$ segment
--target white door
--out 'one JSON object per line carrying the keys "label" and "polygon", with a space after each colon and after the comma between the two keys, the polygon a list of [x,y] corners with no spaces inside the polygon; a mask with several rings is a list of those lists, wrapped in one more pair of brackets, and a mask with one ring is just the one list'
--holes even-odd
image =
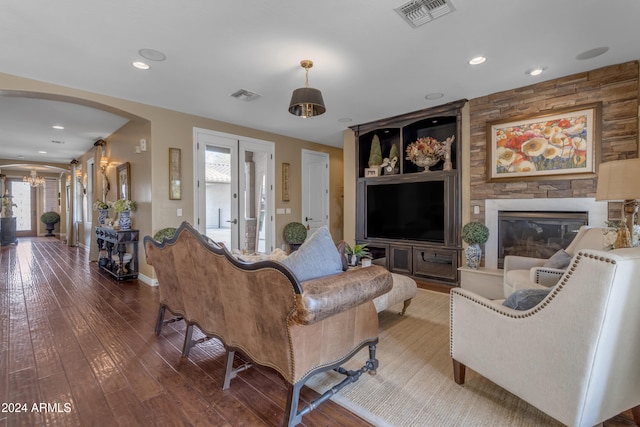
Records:
{"label": "white door", "polygon": [[309,231],[309,235],[313,234],[317,229],[325,225],[329,226],[329,154],[307,150],[302,150],[302,221]]}
{"label": "white door", "polygon": [[273,172],[274,168],[273,151],[273,143],[262,141],[245,139],[232,135],[200,129],[194,129],[196,169],[195,173],[196,189],[194,212],[197,218],[193,219],[199,231],[216,241],[223,243],[230,249],[237,249],[248,253],[261,252],[269,252],[273,249],[274,219]]}

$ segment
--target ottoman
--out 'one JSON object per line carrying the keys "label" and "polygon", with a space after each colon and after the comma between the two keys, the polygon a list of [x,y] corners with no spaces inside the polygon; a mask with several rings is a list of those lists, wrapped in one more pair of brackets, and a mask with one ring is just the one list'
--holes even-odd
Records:
{"label": "ottoman", "polygon": [[373,300],[375,306],[378,313],[392,306],[401,302],[405,302],[399,315],[404,315],[408,306],[410,305],[412,298],[416,295],[417,289],[417,285],[415,281],[408,276],[392,273],[393,282],[393,286],[391,291],[378,297]]}

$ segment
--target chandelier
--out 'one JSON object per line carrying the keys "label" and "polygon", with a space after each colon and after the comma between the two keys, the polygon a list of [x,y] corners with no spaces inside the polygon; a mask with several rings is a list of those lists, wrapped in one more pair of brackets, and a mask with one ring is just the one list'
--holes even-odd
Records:
{"label": "chandelier", "polygon": [[31,187],[34,187],[43,186],[45,182],[45,180],[42,176],[37,176],[37,174],[35,170],[31,170],[30,175],[26,176],[23,177],[23,182],[28,183],[29,183]]}

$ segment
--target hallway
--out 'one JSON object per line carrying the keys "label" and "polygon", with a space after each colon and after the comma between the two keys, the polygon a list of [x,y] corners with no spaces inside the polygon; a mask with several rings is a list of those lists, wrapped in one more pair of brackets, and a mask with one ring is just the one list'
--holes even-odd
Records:
{"label": "hallway", "polygon": [[[18,244],[0,248],[0,338],[0,426],[38,426],[42,425],[83,426],[111,426],[194,425],[219,426],[227,425],[276,426],[281,424],[286,398],[286,385],[272,370],[259,368],[247,370],[234,379],[230,390],[222,391],[224,348],[214,339],[193,349],[188,361],[180,358],[184,327],[183,321],[165,326],[161,337],[156,337],[153,332],[158,306],[158,290],[136,281],[118,282],[89,262],[88,251],[64,245],[60,240],[48,238],[22,238]],[[329,400],[303,419],[305,425],[367,425],[360,419]],[[303,399],[313,399],[316,394],[305,387],[302,392]]]}

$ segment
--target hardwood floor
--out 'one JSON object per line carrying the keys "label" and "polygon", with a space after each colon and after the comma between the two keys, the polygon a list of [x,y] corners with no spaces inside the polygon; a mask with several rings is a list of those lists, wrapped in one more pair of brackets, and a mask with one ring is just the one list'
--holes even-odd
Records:
{"label": "hardwood floor", "polygon": [[[90,263],[86,250],[66,246],[54,238],[20,239],[19,245],[0,248],[0,414],[0,426],[39,426],[44,425],[77,426],[240,426],[279,426],[283,420],[287,386],[273,370],[258,367],[247,370],[234,379],[229,390],[222,391],[224,348],[214,339],[192,349],[189,359],[180,359],[184,328],[183,321],[166,326],[159,338],[153,334],[158,305],[157,289],[136,281],[117,282],[110,276],[98,270],[96,263]],[[361,426],[370,424],[329,400],[303,418],[303,426]],[[308,400],[318,397],[315,392],[305,387],[301,398]]]}

